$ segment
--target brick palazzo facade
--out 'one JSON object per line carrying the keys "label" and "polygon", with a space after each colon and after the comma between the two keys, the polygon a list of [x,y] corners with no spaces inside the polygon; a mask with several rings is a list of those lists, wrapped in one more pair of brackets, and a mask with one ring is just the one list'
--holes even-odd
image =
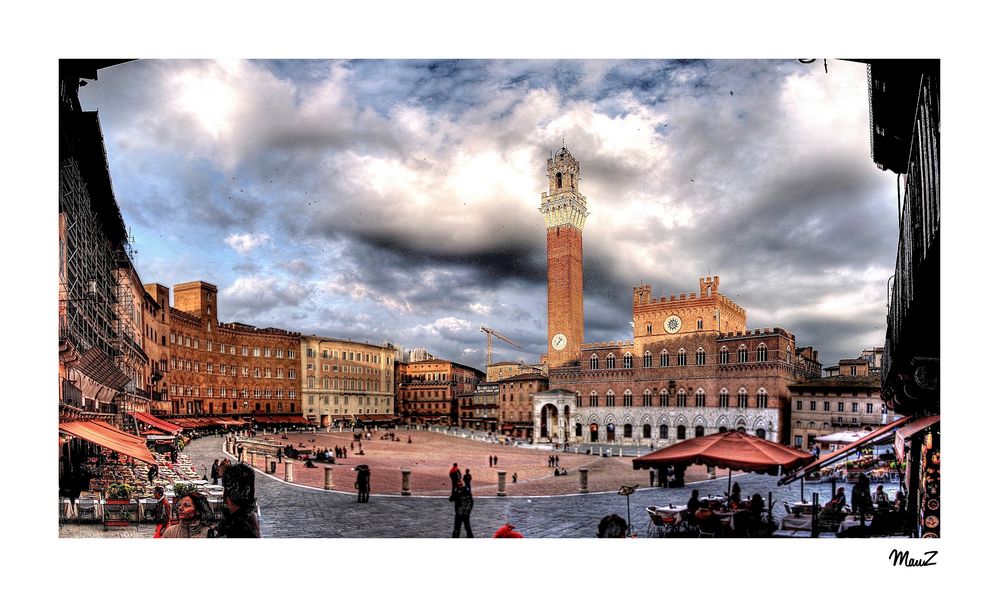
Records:
{"label": "brick palazzo facade", "polygon": [[584,343],[583,338],[582,291],[582,228],[586,214],[586,198],[578,194],[579,164],[564,147],[548,160],[549,192],[541,196],[548,237],[548,307],[549,351],[542,359],[549,364],[549,388],[574,393],[575,400],[559,409],[550,399],[557,391],[534,397],[532,431],[534,440],[667,445],[686,438],[738,428],[775,441],[790,442],[790,385],[822,376],[817,351],[796,347],[794,335],[780,327],[746,330],[746,310],[719,292],[720,277],[699,279],[700,292],[653,298],[651,285],[633,288],[634,338],[621,342]]}
{"label": "brick palazzo facade", "polygon": [[[217,288],[209,283],[199,281],[174,285],[174,306],[167,312],[169,361],[165,378],[171,415],[231,415],[287,414],[301,415],[300,334],[274,328],[261,329],[240,323],[219,323],[217,319]],[[154,292],[163,286],[152,284],[147,287],[151,294],[166,298],[166,293]]]}

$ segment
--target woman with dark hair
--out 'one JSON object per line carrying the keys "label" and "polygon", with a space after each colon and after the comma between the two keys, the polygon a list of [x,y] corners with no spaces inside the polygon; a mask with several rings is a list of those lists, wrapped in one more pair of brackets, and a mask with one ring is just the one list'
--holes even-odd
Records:
{"label": "woman with dark hair", "polygon": [[162,533],[162,538],[208,538],[209,528],[207,524],[211,516],[211,509],[206,497],[197,492],[192,492],[180,498],[175,507],[179,523],[171,526]]}

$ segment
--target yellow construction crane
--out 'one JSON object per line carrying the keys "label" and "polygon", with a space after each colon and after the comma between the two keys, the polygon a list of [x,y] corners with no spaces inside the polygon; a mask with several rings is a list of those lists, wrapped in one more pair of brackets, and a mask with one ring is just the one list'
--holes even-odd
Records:
{"label": "yellow construction crane", "polygon": [[523,350],[523,346],[500,333],[488,327],[480,326],[480,331],[485,333],[487,336],[487,366],[492,365],[492,340],[494,336],[514,346]]}

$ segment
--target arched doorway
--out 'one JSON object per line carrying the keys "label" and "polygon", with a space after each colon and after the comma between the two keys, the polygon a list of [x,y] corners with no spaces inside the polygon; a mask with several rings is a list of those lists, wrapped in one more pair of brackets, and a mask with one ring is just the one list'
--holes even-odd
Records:
{"label": "arched doorway", "polygon": [[755,432],[755,434],[758,438],[765,439],[766,439],[766,430],[762,428],[757,428]]}
{"label": "arched doorway", "polygon": [[554,437],[557,432],[556,428],[558,419],[558,412],[556,407],[551,404],[546,404],[541,408],[540,437],[545,438],[549,438]]}
{"label": "arched doorway", "polygon": [[608,423],[606,427],[607,440],[606,441],[610,443],[615,441],[615,427],[613,423]]}
{"label": "arched doorway", "polygon": [[599,441],[599,427],[597,423],[590,423],[590,442],[595,442]]}
{"label": "arched doorway", "polygon": [[703,437],[705,433],[704,427],[700,425],[699,425],[695,427],[695,437]]}

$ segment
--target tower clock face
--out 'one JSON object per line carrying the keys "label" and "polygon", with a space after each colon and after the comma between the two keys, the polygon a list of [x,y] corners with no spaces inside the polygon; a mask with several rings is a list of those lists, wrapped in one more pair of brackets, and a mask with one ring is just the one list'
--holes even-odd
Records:
{"label": "tower clock face", "polygon": [[560,350],[564,349],[567,344],[567,339],[565,335],[561,333],[554,335],[551,342],[552,347],[556,350]]}
{"label": "tower clock face", "polygon": [[666,319],[664,323],[664,329],[667,333],[674,334],[678,332],[681,328],[682,324],[681,318],[677,315],[673,314]]}

